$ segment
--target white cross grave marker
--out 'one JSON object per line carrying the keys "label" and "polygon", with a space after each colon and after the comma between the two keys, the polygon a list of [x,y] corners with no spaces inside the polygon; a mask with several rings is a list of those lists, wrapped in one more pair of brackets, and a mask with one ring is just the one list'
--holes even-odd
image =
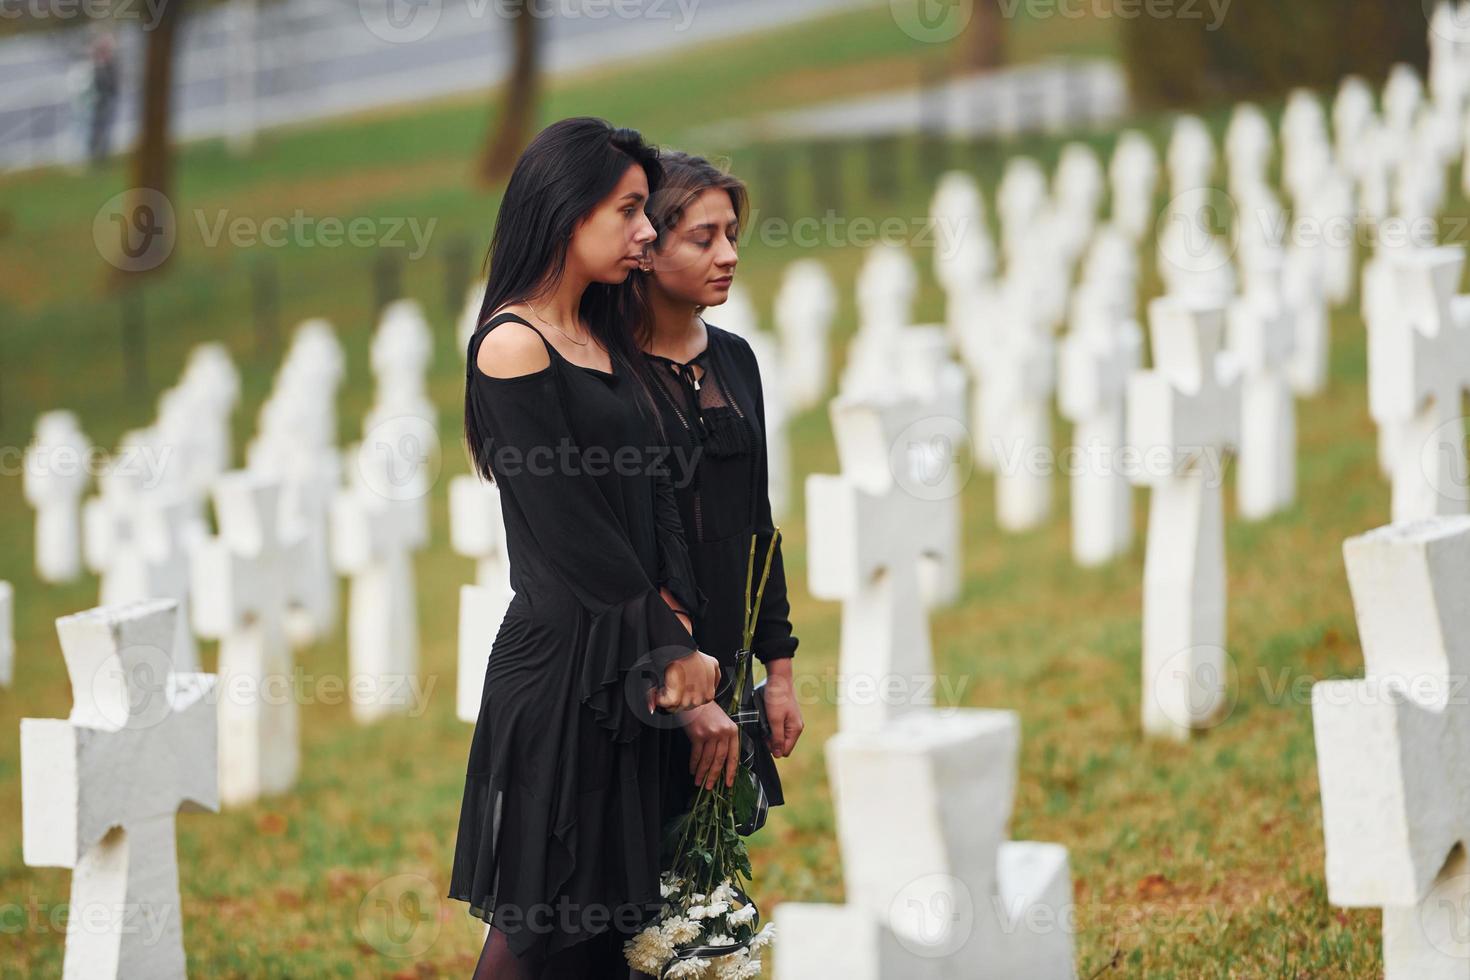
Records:
{"label": "white cross grave marker", "polygon": [[1135,374],[1130,382],[1127,403],[1129,442],[1142,458],[1136,481],[1152,487],[1145,567],[1142,722],[1145,733],[1186,740],[1191,729],[1212,724],[1223,705],[1226,629],[1226,576],[1222,489],[1225,452],[1239,442],[1240,386],[1238,366],[1220,351],[1225,310],[1200,297],[1163,297],[1152,301],[1149,313],[1156,369]]}
{"label": "white cross grave marker", "polygon": [[809,529],[809,583],[814,597],[843,602],[840,648],[843,696],[839,704],[839,729],[872,731],[897,714],[934,703],[932,686],[922,681],[934,675],[923,584],[925,574],[940,582],[944,573],[923,570],[925,562],[943,567],[952,561],[959,546],[957,493],[952,460],[943,461],[950,471],[933,473],[929,481],[914,479],[914,451],[931,458],[933,419],[919,403],[907,400],[881,404],[837,398],[828,404],[842,468],[842,475],[811,475],[805,488]]}
{"label": "white cross grave marker", "polygon": [[43,413],[37,420],[34,441],[25,449],[23,489],[27,501],[36,512],[35,541],[35,567],[42,582],[63,583],[75,580],[82,571],[81,551],[80,500],[90,481],[88,467],[91,445],[81,430],[74,414],[65,410]]}
{"label": "white cross grave marker", "polygon": [[509,560],[499,488],[475,475],[460,475],[449,481],[451,545],[456,553],[474,559],[476,566],[475,583],[460,586],[459,667],[457,691],[457,713],[462,721],[473,723],[478,719],[482,702],[486,666],[495,636],[514,595],[509,578]]}
{"label": "white cross grave marker", "polygon": [[1294,325],[1282,294],[1282,258],[1276,250],[1264,250],[1252,256],[1246,264],[1245,293],[1231,304],[1227,316],[1228,346],[1244,369],[1238,479],[1238,493],[1241,515],[1248,520],[1262,520],[1286,510],[1295,502],[1297,491],[1296,462],[1297,441],[1294,397],[1287,373],[1295,347]]}
{"label": "white cross grave marker", "polygon": [[56,621],[75,703],[68,719],[22,719],[21,724],[23,859],[28,866],[73,869],[63,975],[67,980],[180,979],[186,977],[175,831],[177,813],[219,810],[214,675],[174,672],[169,647],[175,632],[176,604],[170,599],[99,608]]}
{"label": "white cross grave marker", "polygon": [[11,687],[14,679],[14,590],[10,582],[0,581],[0,687]]}
{"label": "white cross grave marker", "polygon": [[785,371],[784,381],[792,412],[799,412],[817,404],[827,392],[831,378],[830,334],[837,308],[838,296],[830,275],[820,261],[813,259],[799,259],[787,264],[775,301],[774,313]]}
{"label": "white cross grave marker", "polygon": [[1066,980],[1075,976],[1073,936],[1064,919],[1073,901],[1067,848],[1055,844],[1008,841],[1006,828],[1014,804],[1019,743],[1019,718],[1011,711],[957,709],[911,713],[872,733],[842,732],[828,741],[826,750],[842,856],[846,903],[842,906],[784,903],[777,907],[778,932],[788,938],[775,944],[775,970],[780,977],[838,976],[860,980],[1013,980]]}
{"label": "white cross grave marker", "polygon": [[285,619],[294,597],[292,570],[305,559],[305,545],[301,538],[287,538],[280,527],[279,483],[252,471],[233,471],[217,480],[213,493],[220,535],[200,543],[195,550],[192,572],[195,628],[200,635],[220,640],[218,670],[222,692],[219,709],[221,799],[226,806],[247,805],[260,797],[287,792],[295,783],[300,769],[299,714],[291,649],[285,633]]}
{"label": "white cross grave marker", "polygon": [[367,724],[394,713],[407,712],[413,705],[407,694],[416,682],[418,665],[418,625],[412,549],[421,545],[416,515],[423,507],[422,500],[392,496],[390,471],[398,462],[387,453],[358,451],[350,487],[337,495],[333,503],[331,538],[334,562],[339,572],[351,577],[348,622],[348,634],[353,718]]}
{"label": "white cross grave marker", "polygon": [[1080,455],[1072,480],[1073,555],[1084,568],[1102,565],[1127,552],[1133,540],[1133,495],[1130,479],[1119,458],[1126,439],[1126,396],[1128,380],[1142,365],[1142,331],[1130,312],[1122,308],[1120,293],[1110,297],[1105,286],[1085,283],[1074,295],[1072,331],[1064,338],[1059,355],[1059,398],[1061,413],[1074,423],[1074,443]]}
{"label": "white cross grave marker", "polygon": [[1313,717],[1326,851],[1325,872],[1329,902],[1344,907],[1382,907],[1384,971],[1387,980],[1444,980],[1465,976],[1470,957],[1470,866],[1464,849],[1470,845],[1470,809],[1464,804],[1470,781],[1470,716],[1458,692],[1470,666],[1470,602],[1466,602],[1466,584],[1470,582],[1470,517],[1459,516],[1391,525],[1347,541],[1344,552],[1366,667],[1365,679],[1322,681],[1313,686]]}
{"label": "white cross grave marker", "polygon": [[1369,335],[1369,403],[1374,420],[1394,431],[1392,520],[1399,522],[1441,515],[1465,513],[1470,494],[1465,457],[1465,423],[1462,411],[1462,394],[1470,385],[1470,301],[1455,295],[1465,261],[1463,246],[1398,251],[1391,255],[1399,314],[1375,324]]}

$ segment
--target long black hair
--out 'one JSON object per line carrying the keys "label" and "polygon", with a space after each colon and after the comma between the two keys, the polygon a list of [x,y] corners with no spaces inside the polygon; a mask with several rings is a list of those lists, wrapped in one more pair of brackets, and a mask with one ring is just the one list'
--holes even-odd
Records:
{"label": "long black hair", "polygon": [[[637,130],[613,127],[608,121],[593,117],[573,117],[551,124],[537,135],[518,159],[501,201],[487,257],[487,284],[475,331],[468,346],[464,422],[466,443],[477,472],[493,483],[489,462],[492,451],[488,432],[481,431],[470,401],[476,345],[485,325],[497,310],[554,287],[564,275],[568,246],[577,224],[614,190],[631,165],[644,169],[651,197],[664,178],[657,148],[645,142]],[[579,312],[625,377],[637,379],[641,410],[652,417],[662,439],[662,424],[643,373],[637,369],[642,358],[630,329],[638,315],[633,283],[611,284],[593,282],[583,291]]]}

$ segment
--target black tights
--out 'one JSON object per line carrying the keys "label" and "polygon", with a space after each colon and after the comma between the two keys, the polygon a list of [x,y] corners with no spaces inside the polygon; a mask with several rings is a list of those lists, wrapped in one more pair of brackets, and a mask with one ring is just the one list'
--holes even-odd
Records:
{"label": "black tights", "polygon": [[630,972],[622,950],[625,937],[611,929],[550,956],[517,958],[509,947],[504,933],[499,929],[491,927],[474,973],[473,980],[626,980],[630,977],[641,978],[646,974]]}

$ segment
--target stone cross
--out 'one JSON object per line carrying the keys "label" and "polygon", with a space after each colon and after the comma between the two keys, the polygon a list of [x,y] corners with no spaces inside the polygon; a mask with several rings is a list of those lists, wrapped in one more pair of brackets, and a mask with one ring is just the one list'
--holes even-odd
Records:
{"label": "stone cross", "polygon": [[1459,691],[1470,665],[1470,604],[1466,600],[1466,583],[1470,581],[1470,517],[1457,516],[1391,525],[1347,541],[1344,552],[1366,667],[1365,679],[1322,681],[1313,686],[1313,717],[1325,842],[1327,895],[1334,906],[1382,908],[1384,971],[1387,980],[1431,980],[1463,976],[1470,953],[1470,809],[1464,804],[1470,789],[1470,715]]}
{"label": "stone cross", "polygon": [[305,559],[304,541],[286,536],[280,526],[280,484],[252,471],[234,471],[218,479],[213,492],[219,535],[197,545],[192,566],[192,594],[195,628],[200,635],[220,640],[218,670],[223,696],[220,700],[220,793],[226,806],[247,805],[262,796],[284,793],[294,786],[300,769],[299,714],[291,649],[285,631],[285,620],[295,596],[293,569]]}
{"label": "stone cross", "polygon": [[1161,297],[1149,305],[1155,369],[1137,374],[1130,380],[1127,405],[1129,442],[1141,459],[1134,481],[1152,488],[1145,566],[1142,723],[1145,733],[1186,740],[1191,729],[1212,725],[1223,706],[1226,629],[1226,575],[1222,489],[1226,452],[1240,441],[1240,369],[1220,350],[1225,317],[1223,308],[1199,298]]}
{"label": "stone cross", "polygon": [[1045,173],[1038,162],[1027,156],[1015,156],[1008,159],[996,192],[996,208],[1001,231],[1002,251],[1008,271],[1017,265],[1034,222],[1046,205],[1048,196],[1048,183]]}
{"label": "stone cross", "polygon": [[197,518],[191,502],[172,486],[149,490],[140,484],[122,459],[115,459],[99,478],[100,494],[88,500],[83,511],[87,566],[100,577],[100,605],[110,606],[150,599],[175,599],[179,610],[174,618],[177,633],[170,647],[178,673],[198,672],[199,659],[190,619],[190,560],[195,543],[207,536],[207,529]]}
{"label": "stone cross", "polygon": [[0,687],[11,688],[14,678],[14,590],[10,582],[0,581]]}
{"label": "stone cross", "polygon": [[417,514],[424,505],[423,501],[391,495],[386,489],[393,484],[389,472],[396,462],[382,453],[358,452],[350,486],[338,494],[333,502],[331,539],[334,563],[339,572],[350,577],[348,632],[350,678],[354,691],[365,686],[367,694],[352,696],[353,717],[366,724],[413,707],[406,695],[416,681],[419,657],[418,619],[412,552],[423,544]]}
{"label": "stone cross", "polygon": [[1159,177],[1159,162],[1158,153],[1151,141],[1139,131],[1126,131],[1120,135],[1109,164],[1109,180],[1112,191],[1112,207],[1111,224],[1127,236],[1130,242],[1136,245],[1144,239],[1153,226],[1156,217],[1154,199]]}
{"label": "stone cross", "polygon": [[1003,531],[1021,534],[1043,525],[1052,514],[1054,465],[1051,455],[1053,445],[1052,402],[1057,380],[1056,343],[1050,331],[1034,322],[1025,307],[1003,300],[996,313],[1004,318],[995,326],[989,351],[982,360],[978,394],[981,438],[988,444],[979,453],[995,468],[997,520]]}
{"label": "stone cross", "polygon": [[780,341],[786,391],[792,412],[800,412],[815,405],[827,394],[831,379],[830,335],[837,308],[838,296],[830,275],[820,260],[806,258],[787,263],[775,300],[774,317]]}
{"label": "stone cross", "polygon": [[35,567],[41,580],[48,583],[63,583],[75,580],[82,571],[80,512],[81,499],[90,481],[88,465],[92,446],[81,430],[74,414],[65,410],[43,413],[37,420],[34,441],[27,447],[24,460],[23,491],[28,503],[36,512],[35,541]]}
{"label": "stone cross", "polygon": [[918,276],[912,259],[901,246],[880,242],[867,249],[858,275],[856,291],[858,330],[850,343],[839,387],[842,393],[860,397],[881,387],[887,375],[887,357],[894,335],[913,322],[913,304],[918,285]]}
{"label": "stone cross", "polygon": [[514,594],[510,584],[510,567],[499,488],[475,475],[460,475],[449,481],[451,545],[455,552],[476,561],[475,582],[460,587],[459,638],[459,669],[456,701],[458,716],[462,721],[473,723],[478,719],[483,698],[486,665],[498,630]]}
{"label": "stone cross", "polygon": [[996,264],[995,248],[987,222],[985,203],[978,184],[971,175],[963,171],[949,171],[940,177],[929,205],[929,216],[936,242],[934,275],[947,295],[993,277]]}
{"label": "stone cross", "polygon": [[1465,298],[1455,296],[1464,264],[1463,246],[1398,251],[1392,254],[1398,314],[1374,326],[1369,335],[1369,404],[1374,420],[1394,431],[1392,513],[1395,522],[1466,512],[1470,483],[1466,468],[1462,394],[1470,385],[1470,312]]}
{"label": "stone cross", "polygon": [[809,476],[805,496],[809,526],[809,584],[814,597],[843,602],[840,657],[844,695],[839,706],[839,729],[872,731],[899,713],[933,704],[933,667],[923,583],[926,573],[939,582],[944,574],[923,569],[924,564],[944,566],[952,562],[959,546],[957,498],[948,472],[934,472],[928,481],[913,478],[912,443],[928,443],[922,423],[928,414],[913,400],[883,404],[836,398],[829,405],[842,474]]}
{"label": "stone cross", "polygon": [[1100,566],[1126,553],[1132,545],[1134,528],[1132,484],[1120,457],[1126,441],[1126,396],[1128,380],[1142,365],[1142,332],[1130,310],[1123,309],[1119,295],[1110,297],[1103,285],[1085,284],[1074,294],[1072,331],[1062,341],[1059,356],[1059,400],[1061,413],[1073,423],[1077,459],[1072,477],[1072,549],[1075,560],[1084,567]]}
{"label": "stone cross", "polygon": [[1009,711],[954,709],[917,712],[895,720],[878,733],[840,732],[826,746],[842,858],[846,905],[782,904],[776,908],[777,931],[788,938],[775,944],[775,969],[780,977],[823,976],[884,980],[927,978],[1069,980],[1075,976],[1073,937],[1064,918],[1073,900],[1067,848],[1054,844],[1010,841],[1006,830],[1014,803],[1020,736],[1018,715]]}
{"label": "stone cross", "polygon": [[1282,293],[1282,256],[1275,250],[1265,250],[1252,256],[1246,266],[1245,293],[1231,304],[1227,316],[1228,348],[1243,368],[1241,426],[1237,490],[1241,515],[1248,520],[1263,520],[1291,508],[1297,496],[1296,456],[1297,448],[1295,402],[1287,372],[1295,344],[1294,325]]}
{"label": "stone cross", "polygon": [[20,734],[23,858],[28,866],[73,869],[63,974],[69,980],[106,980],[141,977],[180,980],[186,976],[175,835],[177,813],[219,810],[214,674],[174,672],[169,647],[175,632],[176,604],[168,599],[99,608],[56,621],[75,703],[68,719],[22,719]]}
{"label": "stone cross", "polygon": [[1328,385],[1331,349],[1329,305],[1325,279],[1327,265],[1332,253],[1324,250],[1324,244],[1300,245],[1292,242],[1285,250],[1282,274],[1282,296],[1293,325],[1294,350],[1286,369],[1294,394],[1307,399],[1321,394]]}

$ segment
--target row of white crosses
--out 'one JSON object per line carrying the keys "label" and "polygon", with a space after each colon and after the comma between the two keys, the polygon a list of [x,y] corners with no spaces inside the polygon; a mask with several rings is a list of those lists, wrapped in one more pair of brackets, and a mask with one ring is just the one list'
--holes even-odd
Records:
{"label": "row of white crosses", "polygon": [[957,506],[958,479],[944,474],[931,493],[916,485],[907,432],[930,411],[914,398],[879,401],[839,397],[829,405],[843,474],[809,477],[807,488],[812,593],[842,603],[840,732],[825,745],[847,893],[844,905],[784,903],[775,910],[780,930],[802,941],[777,944],[775,967],[780,976],[835,974],[868,980],[922,977],[1075,977],[1073,937],[1063,922],[1072,897],[1067,851],[1059,845],[1009,841],[1006,831],[1015,793],[1020,724],[1014,712],[935,708],[934,675],[926,611],[936,599],[924,587],[959,549],[945,512]]}
{"label": "row of white crosses", "polygon": [[342,458],[337,443],[338,422],[336,400],[345,376],[345,354],[329,321],[314,318],[299,325],[275,379],[271,393],[261,407],[256,434],[246,450],[246,468],[280,482],[281,525],[283,536],[306,540],[303,561],[292,572],[297,584],[286,626],[291,643],[297,648],[335,634],[339,620],[338,585],[330,554],[328,517],[331,500],[342,481]]}
{"label": "row of white crosses", "polygon": [[210,484],[229,466],[231,440],[230,423],[240,392],[239,374],[225,347],[211,343],[193,349],[178,384],[162,393],[153,425],[125,433],[98,475],[99,494],[87,500],[82,511],[86,566],[99,577],[101,604],[111,606],[148,599],[174,599],[178,604],[175,639],[171,647],[181,673],[198,670],[199,661],[191,624],[191,554],[207,533],[205,511]]}
{"label": "row of white crosses", "polygon": [[432,332],[418,303],[402,299],[384,308],[370,351],[376,385],[374,404],[364,421],[363,439],[349,454],[347,486],[332,501],[330,537],[335,568],[350,578],[348,633],[350,679],[355,689],[364,682],[372,687],[370,694],[352,697],[353,717],[365,722],[410,709],[405,687],[418,675],[419,645],[413,554],[427,545],[429,538],[429,495],[440,464],[436,409],[427,395],[426,380],[432,357]]}

